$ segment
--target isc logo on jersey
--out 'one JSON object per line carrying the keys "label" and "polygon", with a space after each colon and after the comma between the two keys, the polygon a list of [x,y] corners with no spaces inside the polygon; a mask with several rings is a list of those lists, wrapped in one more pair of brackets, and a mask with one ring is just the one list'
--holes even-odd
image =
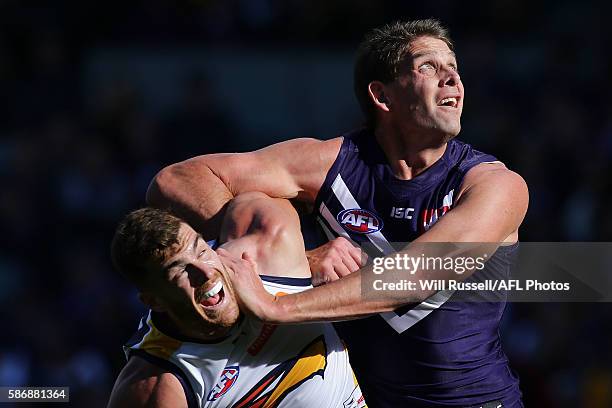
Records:
{"label": "isc logo on jersey", "polygon": [[239,374],[239,366],[227,366],[223,371],[217,383],[212,389],[209,394],[207,400],[210,401],[214,401],[223,396],[236,382],[238,378]]}
{"label": "isc logo on jersey", "polygon": [[376,215],[369,211],[362,209],[347,209],[342,211],[337,215],[336,219],[343,227],[349,231],[364,234],[370,234],[381,230],[383,226],[383,222]]}

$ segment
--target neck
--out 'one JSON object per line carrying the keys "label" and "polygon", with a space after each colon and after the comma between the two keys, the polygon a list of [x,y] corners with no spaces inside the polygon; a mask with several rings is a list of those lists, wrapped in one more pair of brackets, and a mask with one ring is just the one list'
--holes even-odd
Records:
{"label": "neck", "polygon": [[424,135],[413,132],[404,132],[399,129],[389,129],[379,125],[375,130],[375,136],[378,143],[384,152],[388,161],[392,168],[394,175],[398,178],[404,180],[411,180],[430,167],[441,158],[445,151],[447,146],[448,139],[437,136]]}
{"label": "neck", "polygon": [[219,341],[228,336],[234,326],[227,327],[223,326],[207,327],[203,327],[202,323],[191,324],[188,319],[183,318],[179,319],[175,319],[167,313],[155,313],[155,323],[159,330],[168,335],[182,341],[209,342]]}

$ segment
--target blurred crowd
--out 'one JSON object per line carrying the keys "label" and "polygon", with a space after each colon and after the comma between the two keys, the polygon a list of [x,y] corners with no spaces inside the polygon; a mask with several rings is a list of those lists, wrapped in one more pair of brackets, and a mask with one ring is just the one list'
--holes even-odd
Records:
{"label": "blurred crowd", "polygon": [[[144,194],[150,180],[162,166],[206,152],[249,150],[266,144],[268,136],[239,126],[240,121],[209,94],[211,78],[196,73],[187,79],[173,108],[152,110],[141,89],[119,75],[111,82],[83,81],[93,50],[103,49],[110,53],[131,50],[240,46],[255,49],[298,50],[302,47],[353,51],[367,29],[397,19],[437,17],[450,27],[467,93],[461,138],[498,157],[527,180],[531,196],[530,209],[520,235],[524,241],[608,241],[612,230],[612,214],[605,209],[612,192],[612,101],[606,91],[612,89],[612,37],[606,17],[612,11],[609,4],[547,0],[537,4],[507,0],[483,3],[443,0],[426,4],[398,1],[212,0],[108,2],[27,2],[8,0],[0,3],[0,178],[4,187],[0,196],[0,307],[4,330],[0,340],[0,385],[70,385],[72,406],[104,407],[114,379],[124,362],[121,346],[135,329],[143,311],[134,291],[111,268],[108,249],[114,228],[123,214],[144,204]],[[608,304],[516,304],[508,306],[503,327],[504,346],[521,379],[527,406],[566,407],[612,407],[612,307]],[[352,122],[337,124],[347,130],[359,122],[360,112],[355,108]],[[337,134],[320,134],[326,139]]]}

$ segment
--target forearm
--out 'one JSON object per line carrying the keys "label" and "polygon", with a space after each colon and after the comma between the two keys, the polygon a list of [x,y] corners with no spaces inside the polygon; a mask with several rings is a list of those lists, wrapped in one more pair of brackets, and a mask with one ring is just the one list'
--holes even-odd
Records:
{"label": "forearm", "polygon": [[357,319],[381,312],[391,311],[410,300],[388,298],[380,300],[365,300],[361,294],[361,272],[357,272],[339,280],[302,292],[290,295],[275,297],[276,307],[269,309],[263,318],[266,322],[276,324],[287,324],[305,322],[323,322],[349,320]]}
{"label": "forearm", "polygon": [[[344,320],[392,310],[405,304],[423,301],[435,292],[420,284],[428,280],[464,280],[472,274],[477,266],[483,265],[493,255],[500,243],[516,232],[526,212],[528,200],[527,186],[521,177],[505,169],[492,170],[483,167],[477,171],[468,173],[464,182],[469,186],[458,200],[454,209],[444,216],[429,230],[396,255],[414,261],[421,259],[433,259],[433,266],[414,264],[410,271],[393,264],[391,257],[374,259],[373,264],[333,283],[298,294],[275,299],[270,308],[259,308],[264,320],[278,323]],[[378,276],[388,282],[405,282],[407,290],[397,291],[390,288],[380,291],[372,286],[374,269],[378,261]],[[452,267],[460,261],[462,270]],[[451,269],[445,268],[450,258]],[[470,265],[464,264],[471,257]],[[435,259],[443,260],[442,264]]]}
{"label": "forearm", "polygon": [[207,238],[217,238],[226,205],[234,197],[225,183],[206,163],[203,155],[193,159],[168,166],[158,173],[151,183],[147,191],[146,198],[148,204],[155,207],[168,209],[201,231],[210,231]]}
{"label": "forearm", "polygon": [[[476,261],[467,267],[457,270],[442,266],[450,259],[479,259],[484,263],[495,251],[497,247],[496,243],[476,244],[414,243],[404,250],[386,258],[375,258],[374,263],[337,281],[301,293],[275,298],[275,306],[264,312],[263,320],[278,324],[302,322],[349,320],[394,310],[406,304],[422,302],[436,292],[432,287],[421,284],[429,280],[464,280],[472,274],[478,265]],[[404,285],[405,290],[384,289],[383,282],[394,284],[401,281]],[[444,260],[438,264],[430,263],[435,267],[430,267],[425,264],[426,258]],[[410,259],[420,262],[419,267],[412,268],[413,264],[405,259]],[[392,259],[393,263],[376,262]]]}

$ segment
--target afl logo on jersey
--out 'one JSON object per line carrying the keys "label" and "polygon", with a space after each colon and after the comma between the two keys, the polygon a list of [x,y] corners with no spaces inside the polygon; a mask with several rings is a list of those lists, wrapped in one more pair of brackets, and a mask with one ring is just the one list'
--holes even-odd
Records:
{"label": "afl logo on jersey", "polygon": [[214,387],[213,387],[208,396],[207,401],[214,401],[218,399],[224,395],[236,382],[238,378],[239,374],[239,366],[227,366],[223,371],[218,381]]}
{"label": "afl logo on jersey", "polygon": [[383,222],[374,214],[368,210],[360,209],[346,209],[339,213],[336,218],[339,223],[348,231],[363,234],[368,234],[380,231],[383,227]]}

